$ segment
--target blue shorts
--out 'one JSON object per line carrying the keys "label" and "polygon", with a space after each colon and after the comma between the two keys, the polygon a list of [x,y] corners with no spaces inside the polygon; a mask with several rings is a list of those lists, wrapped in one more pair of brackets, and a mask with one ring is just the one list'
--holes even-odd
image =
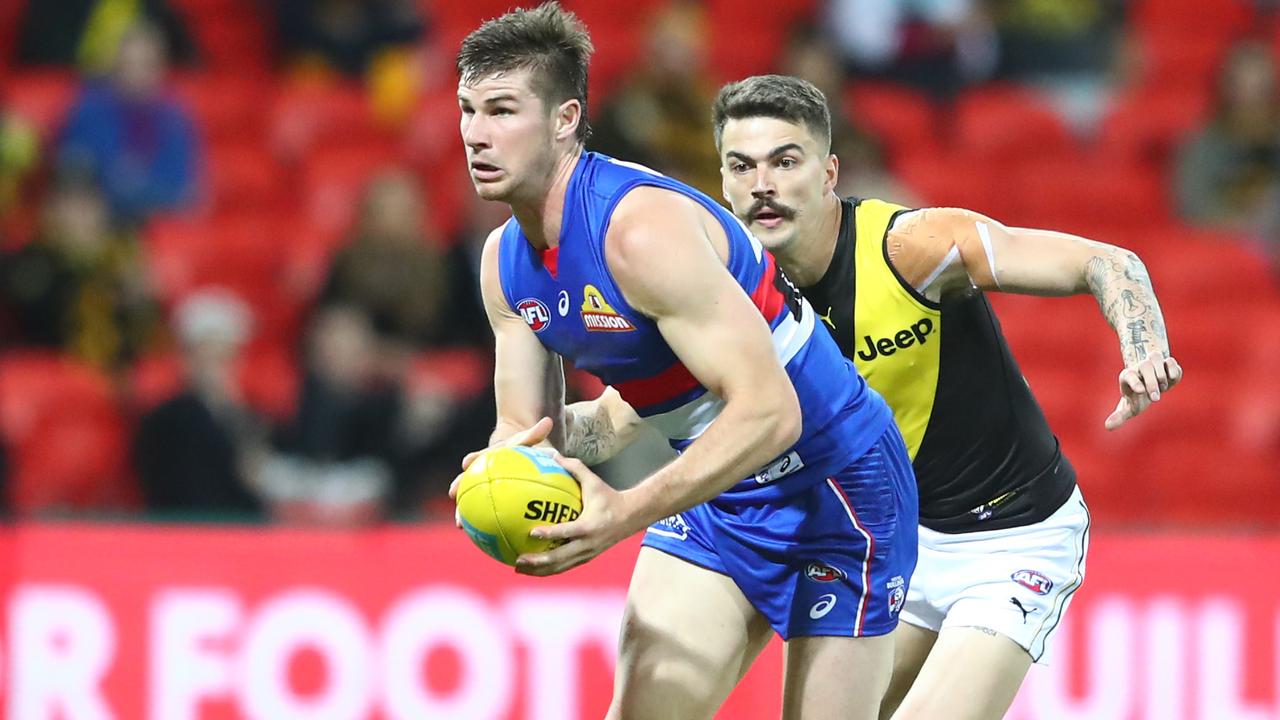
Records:
{"label": "blue shorts", "polygon": [[879,636],[895,629],[917,558],[918,492],[906,449],[896,426],[892,424],[882,437],[862,456],[832,477],[784,498],[764,503],[734,505],[717,499],[656,523],[648,529],[643,544],[704,568],[729,576],[783,639],[806,636]]}

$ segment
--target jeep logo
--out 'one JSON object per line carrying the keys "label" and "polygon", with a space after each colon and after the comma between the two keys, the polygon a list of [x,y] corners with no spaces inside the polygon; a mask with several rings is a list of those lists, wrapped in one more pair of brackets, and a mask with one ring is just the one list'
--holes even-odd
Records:
{"label": "jeep logo", "polygon": [[933,322],[928,318],[923,318],[907,329],[900,330],[891,337],[887,337],[874,340],[868,335],[862,337],[867,349],[857,351],[857,357],[865,361],[870,361],[881,355],[886,356],[892,355],[899,349],[904,349],[917,343],[924,344],[934,328]]}

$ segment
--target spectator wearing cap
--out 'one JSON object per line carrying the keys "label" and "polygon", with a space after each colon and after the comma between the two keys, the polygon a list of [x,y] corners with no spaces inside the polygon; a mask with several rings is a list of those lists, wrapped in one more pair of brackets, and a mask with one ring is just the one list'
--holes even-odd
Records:
{"label": "spectator wearing cap", "polygon": [[226,291],[211,289],[196,292],[181,302],[174,312],[174,332],[181,347],[185,384],[182,392],[143,416],[135,437],[135,463],[148,511],[168,513],[257,516],[263,508],[257,492],[257,471],[266,433],[260,419],[243,402],[236,376],[241,351],[251,335],[253,319],[248,306],[238,297]]}

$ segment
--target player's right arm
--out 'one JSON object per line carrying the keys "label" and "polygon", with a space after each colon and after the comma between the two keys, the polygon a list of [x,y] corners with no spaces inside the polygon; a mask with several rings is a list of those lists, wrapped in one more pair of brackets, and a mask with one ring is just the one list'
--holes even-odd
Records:
{"label": "player's right arm", "polygon": [[517,444],[549,444],[563,450],[564,381],[563,366],[560,356],[543,346],[521,316],[510,307],[502,290],[499,274],[499,249],[502,231],[501,226],[490,234],[483,248],[480,271],[480,284],[484,307],[495,338],[495,391],[497,423],[490,439],[490,447],[509,443],[517,435],[540,427],[542,418],[551,418],[551,427],[518,439]]}

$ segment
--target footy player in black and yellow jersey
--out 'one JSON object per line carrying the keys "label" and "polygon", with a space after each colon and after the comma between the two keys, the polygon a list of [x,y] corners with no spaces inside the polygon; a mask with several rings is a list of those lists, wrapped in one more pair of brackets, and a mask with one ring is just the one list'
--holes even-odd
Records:
{"label": "footy player in black and yellow jersey", "polygon": [[995,291],[1049,295],[1093,294],[1119,338],[1124,367],[1119,376],[1120,400],[1104,425],[1117,429],[1175,385],[1183,372],[1170,354],[1163,319],[1145,267],[1133,252],[1068,234],[1008,227],[973,211],[949,208],[911,209],[872,199],[842,199],[835,194],[839,162],[830,152],[830,118],[825,98],[814,85],[789,76],[757,76],[722,88],[713,111],[725,197],[810,302],[861,374],[890,404],[913,459],[920,493],[920,554],[897,632],[895,668],[882,711],[882,718],[1003,718],[1032,662],[1039,661],[1073,594],[1083,579],[1089,519],[1073,470],[1015,362],[984,292]]}

